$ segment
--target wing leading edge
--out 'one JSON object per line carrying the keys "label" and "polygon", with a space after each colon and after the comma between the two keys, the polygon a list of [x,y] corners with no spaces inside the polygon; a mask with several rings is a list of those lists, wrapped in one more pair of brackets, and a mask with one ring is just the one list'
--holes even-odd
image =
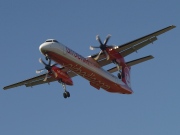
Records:
{"label": "wing leading edge", "polygon": [[44,79],[45,78],[45,74],[44,74],[37,76],[23,81],[16,83],[15,83],[11,85],[5,86],[3,89],[5,90],[16,87],[24,85],[32,84],[30,83],[34,82],[39,81]]}
{"label": "wing leading edge", "polygon": [[150,40],[152,38],[160,35],[176,27],[177,26],[172,25],[167,27],[152,33],[137,39],[132,41],[119,46],[118,47],[117,51],[120,52],[125,50],[131,47],[133,47],[133,46],[138,44],[147,40]]}

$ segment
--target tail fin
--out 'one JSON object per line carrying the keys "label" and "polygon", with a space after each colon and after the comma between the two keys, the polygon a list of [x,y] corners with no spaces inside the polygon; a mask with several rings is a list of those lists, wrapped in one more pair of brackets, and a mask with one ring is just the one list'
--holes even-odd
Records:
{"label": "tail fin", "polygon": [[126,65],[122,67],[122,80],[130,89],[131,87],[131,79],[130,72],[131,68]]}

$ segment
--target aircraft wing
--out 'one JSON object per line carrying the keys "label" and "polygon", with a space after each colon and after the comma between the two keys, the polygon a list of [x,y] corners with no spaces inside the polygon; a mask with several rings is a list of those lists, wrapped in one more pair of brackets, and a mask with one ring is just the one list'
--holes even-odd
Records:
{"label": "aircraft wing", "polygon": [[138,45],[138,44],[148,40],[150,41],[152,38],[160,35],[176,27],[177,26],[172,25],[167,27],[152,33],[137,39],[132,41],[119,46],[118,47],[117,51],[120,52],[121,52],[136,45]]}
{"label": "aircraft wing", "polygon": [[[48,81],[43,81],[46,75],[47,74],[44,74],[34,77],[31,78],[23,81],[12,84],[4,87],[3,89],[5,90],[16,87],[24,85],[27,87],[31,87],[37,85],[44,84],[45,83],[49,83],[54,81],[58,81],[56,79],[49,76],[47,80]],[[77,75],[73,72],[69,71],[68,74],[70,77],[73,77]]]}
{"label": "aircraft wing", "polygon": [[[158,36],[176,27],[177,26],[172,25],[167,27],[152,33],[142,37],[129,42],[118,46],[114,48],[117,52],[122,53],[120,54],[124,57],[142,48],[151,43],[152,43],[157,40],[157,36]],[[111,63],[111,61],[106,60],[105,55],[102,53],[97,61],[98,62],[100,66],[104,66]],[[99,54],[97,54],[90,56],[93,58],[94,58]]]}

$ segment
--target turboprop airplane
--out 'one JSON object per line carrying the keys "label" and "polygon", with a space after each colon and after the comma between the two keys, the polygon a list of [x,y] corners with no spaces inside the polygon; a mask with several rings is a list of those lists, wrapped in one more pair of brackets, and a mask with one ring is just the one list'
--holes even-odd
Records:
{"label": "turboprop airplane", "polygon": [[[91,51],[97,48],[101,49],[99,53],[86,57],[86,58],[82,56],[56,40],[50,38],[40,45],[39,49],[41,53],[46,57],[47,63],[40,58],[39,62],[43,64],[46,67],[43,69],[35,71],[40,74],[45,68],[48,72],[37,76],[17,83],[6,86],[2,89],[6,90],[15,87],[23,85],[27,87],[31,87],[37,85],[57,81],[62,84],[64,90],[63,97],[65,98],[70,97],[70,93],[66,89],[66,85],[73,85],[72,78],[78,75],[84,78],[89,81],[90,85],[99,90],[101,88],[109,92],[115,93],[126,94],[132,94],[133,92],[131,87],[130,74],[131,66],[135,65],[153,58],[151,55],[141,58],[127,62],[123,59],[128,55],[157,40],[157,36],[166,32],[176,27],[176,26],[172,25],[155,32],[132,41],[118,46],[108,45],[107,44],[111,36],[109,34],[103,43],[98,34],[96,38],[100,44],[100,46],[90,46]],[[108,70],[104,70],[102,67],[107,65],[113,62],[115,66]],[[113,74],[114,72],[118,72],[117,76]],[[52,59],[56,64],[51,64]],[[58,67],[57,64],[61,64],[61,67]]]}

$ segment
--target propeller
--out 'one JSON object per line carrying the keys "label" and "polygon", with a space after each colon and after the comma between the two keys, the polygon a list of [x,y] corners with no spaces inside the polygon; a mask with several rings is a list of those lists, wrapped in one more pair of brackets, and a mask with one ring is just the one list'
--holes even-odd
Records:
{"label": "propeller", "polygon": [[56,77],[57,75],[56,74],[52,69],[53,65],[54,66],[58,64],[56,63],[52,65],[51,64],[51,59],[48,59],[48,63],[49,64],[45,63],[40,57],[39,62],[45,66],[45,68],[38,70],[36,70],[37,75],[39,73],[40,73],[46,69],[48,72],[47,72],[43,81],[47,81],[49,71],[51,73],[53,73]]}
{"label": "propeller", "polygon": [[107,43],[109,40],[111,36],[112,35],[108,35],[104,41],[104,42],[103,44],[98,34],[96,37],[96,41],[97,39],[100,44],[99,46],[90,46],[90,50],[93,50],[97,48],[100,48],[101,50],[98,54],[98,55],[93,59],[98,60],[102,52],[103,53],[106,55],[106,59],[109,60],[109,55],[106,50],[106,48],[110,48],[115,46],[108,46]]}

